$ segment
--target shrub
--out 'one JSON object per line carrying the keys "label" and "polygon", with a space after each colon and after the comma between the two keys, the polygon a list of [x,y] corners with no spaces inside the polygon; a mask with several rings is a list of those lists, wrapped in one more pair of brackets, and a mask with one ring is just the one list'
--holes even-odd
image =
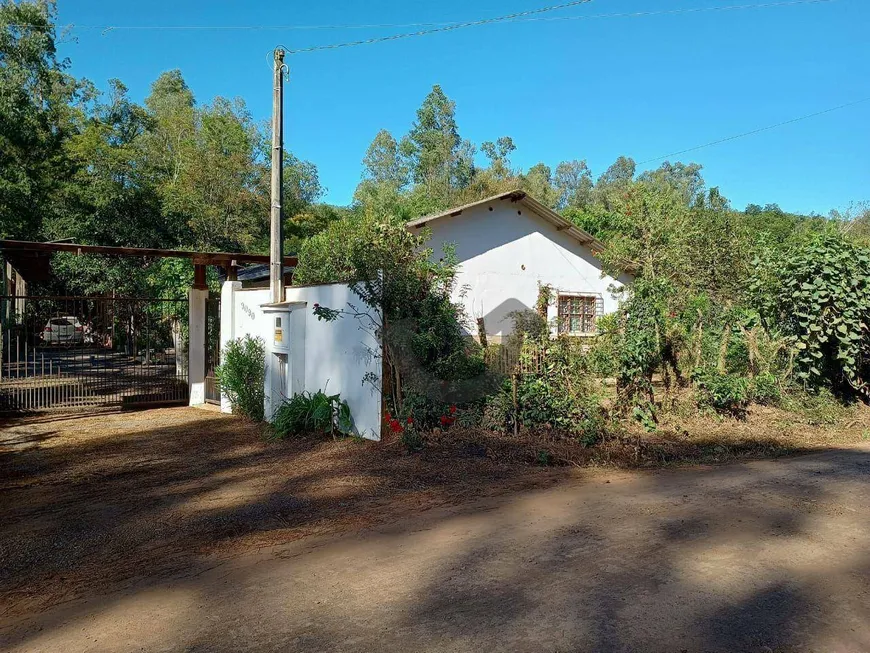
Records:
{"label": "shrub", "polygon": [[655,409],[652,377],[663,361],[663,341],[662,334],[666,332],[666,321],[668,301],[674,290],[669,283],[663,280],[651,280],[640,278],[630,288],[628,298],[622,303],[617,319],[622,322],[623,334],[618,352],[617,379],[618,405],[623,411],[639,408],[655,420]]}
{"label": "shrub", "polygon": [[481,426],[483,418],[483,408],[478,401],[477,403],[468,405],[459,409],[455,416],[457,425],[463,428],[475,428]]}
{"label": "shrub", "polygon": [[408,416],[402,419],[395,417],[388,411],[384,415],[384,420],[392,433],[399,435],[399,440],[411,453],[419,451],[423,449],[425,442],[421,426],[413,416]]}
{"label": "shrub", "polygon": [[591,447],[603,441],[611,432],[612,428],[612,424],[607,414],[596,404],[591,404],[586,407],[585,416],[578,424],[578,430],[576,436],[579,443],[585,447]]}
{"label": "shrub", "polygon": [[753,288],[776,289],[774,300],[760,303],[760,309],[768,324],[779,327],[789,336],[797,352],[795,363],[796,375],[808,388],[826,387],[842,395],[860,394],[870,397],[870,321],[870,251],[849,242],[841,235],[827,234],[816,237],[792,251],[771,271],[770,263],[757,262]]}
{"label": "shrub", "polygon": [[751,380],[750,387],[750,394],[753,401],[763,405],[776,405],[782,400],[782,395],[779,380],[774,374],[768,373],[763,373]]}
{"label": "shrub", "polygon": [[262,421],[264,417],[264,385],[265,363],[265,347],[262,339],[245,336],[246,337],[229,341],[222,352],[223,363],[217,368],[216,373],[221,389],[231,401],[234,412],[257,421]]}
{"label": "shrub", "polygon": [[538,450],[536,457],[536,463],[541,466],[549,466],[553,464],[553,457],[551,453],[545,450]]}
{"label": "shrub", "polygon": [[409,393],[404,399],[399,417],[402,418],[412,417],[415,423],[419,428],[426,429],[432,429],[439,425],[439,417],[443,411],[428,397],[423,394],[413,393]]}
{"label": "shrub", "polygon": [[571,432],[583,416],[582,411],[574,398],[561,387],[551,383],[542,375],[525,375],[520,378],[517,385],[518,407],[518,418],[523,425],[531,428],[540,427],[546,427],[565,432]]}
{"label": "shrub", "polygon": [[749,379],[733,374],[723,374],[709,370],[701,370],[695,374],[695,381],[698,393],[698,402],[700,406],[712,408],[717,411],[734,415],[740,415],[744,413],[750,399],[750,384]]}
{"label": "shrub", "polygon": [[336,432],[346,435],[351,433],[353,426],[352,416],[347,402],[342,400],[339,394],[327,395],[321,390],[313,394],[309,393],[297,394],[284,402],[275,413],[272,425],[275,436],[281,439],[291,436],[309,433],[319,433],[334,436]]}
{"label": "shrub", "polygon": [[512,427],[512,410],[511,399],[507,391],[502,391],[487,397],[484,404],[480,425],[484,429],[500,432],[508,432]]}
{"label": "shrub", "polygon": [[413,421],[405,424],[400,436],[400,442],[407,448],[409,452],[414,452],[421,451],[424,447],[425,444],[423,434]]}
{"label": "shrub", "polygon": [[299,282],[347,281],[360,300],[360,306],[334,307],[317,315],[322,319],[337,319],[342,315],[350,315],[361,321],[361,328],[380,338],[383,350],[371,353],[383,357],[388,375],[391,406],[406,414],[403,403],[410,393],[424,394],[437,402],[466,401],[484,396],[487,390],[486,370],[481,347],[465,337],[466,316],[462,304],[453,302],[457,261],[453,246],[444,246],[443,256],[436,261],[426,246],[427,234],[412,234],[405,228],[407,216],[383,216],[368,213],[351,219],[334,222],[323,232],[307,240],[300,253],[296,277]]}
{"label": "shrub", "polygon": [[599,335],[592,341],[586,356],[586,364],[591,374],[600,378],[615,377],[617,373],[617,362],[622,339],[617,314],[603,315],[595,320]]}

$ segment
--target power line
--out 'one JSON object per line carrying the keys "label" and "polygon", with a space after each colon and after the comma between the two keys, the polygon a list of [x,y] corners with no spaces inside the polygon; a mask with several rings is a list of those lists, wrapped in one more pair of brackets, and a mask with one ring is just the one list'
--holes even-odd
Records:
{"label": "power line", "polygon": [[295,54],[371,44],[456,30],[464,28],[508,21],[537,14],[579,6],[590,2],[593,0],[573,0],[572,2],[519,12],[498,17],[458,23],[430,29],[393,35],[348,42],[316,46],[288,51],[288,54]]}
{"label": "power line", "polygon": [[681,9],[649,11],[572,16],[548,17],[542,17],[522,19],[514,22],[542,22],[579,20],[609,18],[638,17],[695,13],[715,11],[754,9],[780,7],[809,4],[818,4],[834,2],[837,0],[785,0],[787,1],[765,3],[708,7],[685,8]]}
{"label": "power line", "polygon": [[[124,30],[145,31],[181,31],[185,30],[198,31],[315,31],[361,29],[376,29],[426,27],[449,27],[453,29],[488,22],[545,22],[616,18],[643,17],[661,15],[672,15],[718,11],[771,8],[810,4],[825,4],[838,0],[784,0],[777,2],[707,7],[684,8],[680,9],[550,17],[522,17],[525,13],[466,23],[446,22],[378,23],[364,24],[286,25],[107,25],[103,26],[67,24],[63,27],[90,30],[99,30],[105,33]],[[46,28],[46,24],[24,23],[6,25],[18,28],[33,27]],[[417,36],[416,32],[412,34],[384,38],[404,38],[408,36]],[[531,11],[536,12],[548,11],[552,9],[547,8]],[[370,41],[360,41],[351,44],[362,44]],[[339,47],[345,44],[336,44],[328,47]],[[423,34],[432,33],[428,29]],[[569,5],[563,5],[555,8],[562,8]],[[588,3],[593,0],[583,0]]]}
{"label": "power line", "polygon": [[638,163],[637,165],[643,165],[695,151],[712,146],[735,140],[767,131],[839,110],[870,101],[870,97],[865,98],[830,108],[757,129],[728,137],[679,151],[645,160]]}
{"label": "power line", "polygon": [[[81,25],[79,29],[98,29],[106,32],[118,30],[271,30],[324,29],[377,28],[402,27],[426,27],[437,26],[432,29],[380,38],[388,40],[403,38],[485,24],[505,21],[562,9],[571,8],[594,1],[592,0],[573,0],[562,4],[549,6],[497,17],[466,22],[386,24],[352,25],[277,26],[271,25],[252,26],[236,25],[217,26],[199,25],[166,25],[94,26]],[[315,47],[323,49],[370,43],[371,39],[341,44],[334,44]],[[9,24],[10,27],[46,27],[42,24],[24,24]],[[296,51],[298,52],[311,50],[309,49]]]}

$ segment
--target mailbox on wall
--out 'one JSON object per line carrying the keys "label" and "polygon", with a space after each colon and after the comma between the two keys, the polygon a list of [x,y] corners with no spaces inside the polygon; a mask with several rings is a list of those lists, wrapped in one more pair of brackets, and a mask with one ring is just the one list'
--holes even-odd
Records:
{"label": "mailbox on wall", "polygon": [[264,408],[267,417],[271,417],[280,405],[289,398],[304,391],[305,311],[306,304],[302,302],[288,302],[280,304],[265,305],[262,309],[268,321],[268,330],[265,334],[267,353]]}
{"label": "mailbox on wall", "polygon": [[290,334],[289,330],[290,324],[290,311],[282,312],[271,313],[272,325],[272,351],[275,353],[288,353],[290,348]]}

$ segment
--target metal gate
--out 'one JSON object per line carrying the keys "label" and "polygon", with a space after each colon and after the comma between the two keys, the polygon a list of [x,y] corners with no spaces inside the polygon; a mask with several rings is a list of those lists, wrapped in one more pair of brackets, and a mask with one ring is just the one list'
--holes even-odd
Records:
{"label": "metal gate", "polygon": [[188,300],[99,297],[58,297],[0,296],[0,412],[24,412],[81,407],[114,406],[124,407],[157,404],[186,404],[188,400]]}
{"label": "metal gate", "polygon": [[205,367],[206,371],[205,384],[205,399],[207,403],[220,405],[221,400],[220,386],[216,374],[216,369],[220,363],[220,338],[221,302],[220,297],[209,297],[206,301],[206,327],[205,350]]}

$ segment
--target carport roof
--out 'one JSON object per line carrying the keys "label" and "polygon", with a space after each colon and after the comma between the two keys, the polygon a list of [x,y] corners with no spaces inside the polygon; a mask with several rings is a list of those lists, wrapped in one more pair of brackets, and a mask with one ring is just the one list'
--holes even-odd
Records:
{"label": "carport roof", "polygon": [[[39,242],[8,240],[0,240],[0,252],[25,279],[34,280],[44,278],[48,270],[48,257],[54,252],[66,252],[78,255],[89,254],[128,257],[155,258],[180,258],[192,260],[195,265],[215,265],[227,267],[253,263],[269,263],[269,256],[256,254],[219,252],[204,252],[149,248],[86,245],[66,242]],[[286,256],[283,263],[288,266],[295,266],[297,262],[296,256]]]}

